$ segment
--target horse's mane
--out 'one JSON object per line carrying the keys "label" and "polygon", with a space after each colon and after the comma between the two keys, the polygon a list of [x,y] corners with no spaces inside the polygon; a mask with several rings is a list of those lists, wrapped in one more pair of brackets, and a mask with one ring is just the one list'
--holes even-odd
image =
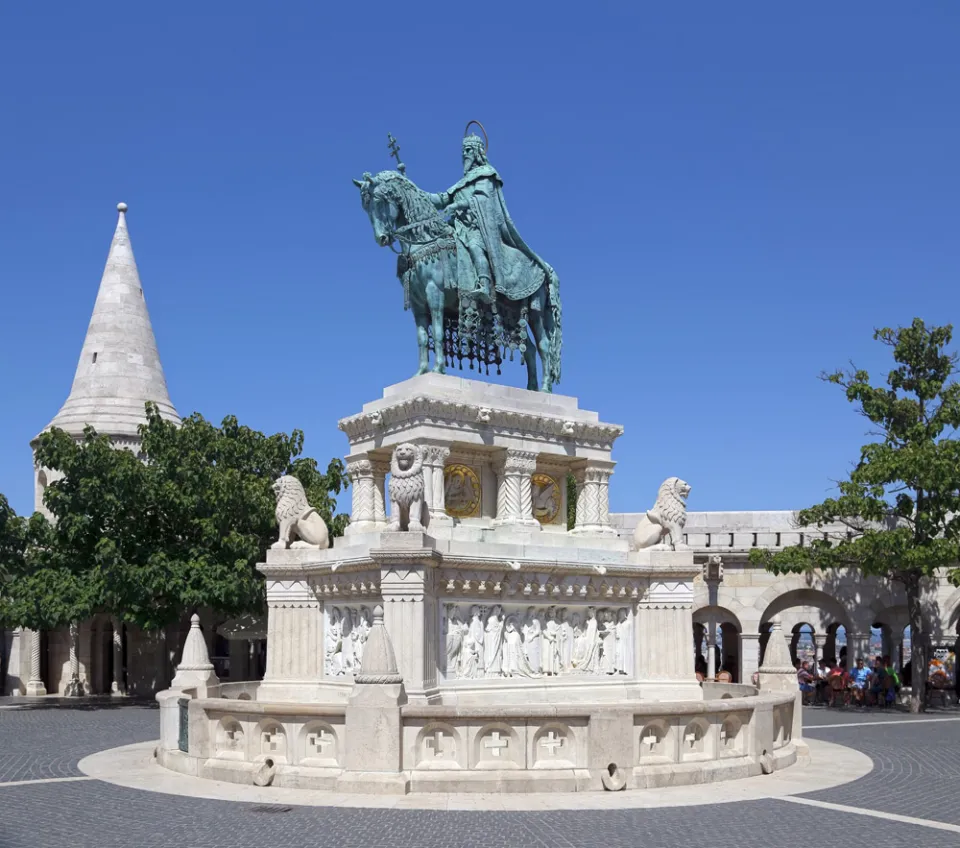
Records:
{"label": "horse's mane", "polygon": [[448,234],[450,228],[439,215],[438,211],[429,198],[428,194],[404,175],[396,171],[389,170],[378,173],[375,179],[384,192],[401,207],[408,223],[428,222],[424,229],[428,235],[443,236]]}

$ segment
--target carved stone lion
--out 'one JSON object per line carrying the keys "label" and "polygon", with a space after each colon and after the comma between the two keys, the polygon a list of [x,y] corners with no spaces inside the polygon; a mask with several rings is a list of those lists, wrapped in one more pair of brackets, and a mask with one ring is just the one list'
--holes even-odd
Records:
{"label": "carved stone lion", "polygon": [[664,481],[660,487],[655,505],[640,520],[635,529],[633,538],[635,549],[640,550],[650,548],[656,550],[686,550],[687,546],[682,543],[682,533],[687,517],[686,501],[691,489],[689,484],[677,477],[671,477]]}
{"label": "carved stone lion", "polygon": [[392,520],[388,530],[404,530],[419,531],[423,529],[421,518],[424,496],[423,457],[420,447],[409,443],[402,443],[395,448],[391,459],[390,478],[388,487]]}
{"label": "carved stone lion", "polygon": [[278,549],[291,547],[300,548],[308,547],[325,548],[329,547],[329,534],[324,520],[316,510],[308,504],[302,484],[296,477],[287,475],[279,478],[271,485],[277,501],[275,515],[279,525],[279,540],[271,546]]}

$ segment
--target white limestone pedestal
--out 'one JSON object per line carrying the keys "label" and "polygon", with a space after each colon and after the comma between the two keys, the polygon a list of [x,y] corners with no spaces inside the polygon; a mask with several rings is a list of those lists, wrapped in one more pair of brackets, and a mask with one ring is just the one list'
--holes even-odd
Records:
{"label": "white limestone pedestal", "polygon": [[[267,580],[268,644],[266,676],[260,686],[222,684],[216,696],[190,701],[188,750],[161,745],[165,765],[202,776],[246,782],[269,760],[276,785],[354,788],[364,739],[351,739],[350,728],[369,725],[371,705],[383,704],[385,726],[397,726],[402,740],[395,771],[363,780],[370,791],[556,791],[703,781],[759,773],[761,753],[774,747],[766,717],[772,709],[793,709],[792,695],[759,695],[752,687],[732,687],[706,700],[694,673],[691,643],[694,577],[700,572],[688,550],[634,550],[609,527],[609,488],[612,444],[623,430],[578,407],[576,399],[430,374],[387,388],[381,398],[339,424],[351,442],[346,464],[353,484],[351,526],[331,549],[271,549],[259,567]],[[414,444],[423,462],[422,531],[389,530],[387,480],[393,448],[402,443]],[[354,685],[378,604],[403,684],[404,698]],[[576,523],[567,530],[567,475],[576,479]],[[792,763],[790,741],[781,735],[779,764]]]}

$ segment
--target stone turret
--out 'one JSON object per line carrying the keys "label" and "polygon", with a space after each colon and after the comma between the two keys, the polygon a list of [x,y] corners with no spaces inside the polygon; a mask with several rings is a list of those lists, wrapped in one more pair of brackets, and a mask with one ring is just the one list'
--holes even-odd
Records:
{"label": "stone turret", "polygon": [[[144,407],[147,401],[154,401],[164,419],[179,423],[179,417],[170,399],[126,223],[127,204],[121,202],[118,207],[119,216],[70,393],[66,401],[46,429],[57,427],[78,438],[87,424],[110,436],[119,447],[135,447],[139,444],[138,426],[145,421]],[[37,469],[36,508],[41,508],[42,491],[49,481],[49,472]]]}

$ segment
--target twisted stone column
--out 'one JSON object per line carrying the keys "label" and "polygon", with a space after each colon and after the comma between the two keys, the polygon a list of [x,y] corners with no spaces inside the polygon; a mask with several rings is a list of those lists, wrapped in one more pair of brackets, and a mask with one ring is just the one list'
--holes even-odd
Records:
{"label": "twisted stone column", "polygon": [[70,679],[65,691],[65,695],[69,697],[78,697],[84,695],[84,690],[83,685],[80,679],[79,646],[79,622],[71,622],[69,626],[69,649]]}
{"label": "twisted stone column", "polygon": [[385,461],[373,460],[371,464],[373,476],[373,484],[374,506],[373,515],[375,523],[379,526],[386,526],[387,520],[385,505],[385,478],[390,469],[390,463]]}
{"label": "twisted stone column", "polygon": [[47,692],[41,676],[41,630],[31,631],[31,662],[30,675],[26,685],[26,695],[31,697],[36,696],[45,696]]}
{"label": "twisted stone column", "polygon": [[345,532],[349,535],[377,530],[376,513],[376,501],[373,464],[366,454],[362,454],[355,457],[348,457],[346,464],[346,469],[352,485],[352,497],[351,520]]}
{"label": "twisted stone column", "polygon": [[452,518],[446,513],[445,504],[445,494],[444,471],[446,461],[450,453],[450,449],[444,446],[424,445],[421,448],[423,460],[425,492],[430,525],[452,524]]}
{"label": "twisted stone column", "polygon": [[609,479],[613,471],[613,462],[588,462],[574,472],[577,488],[577,502],[575,526],[572,532],[578,534],[615,535],[616,531],[610,526],[609,509]]}
{"label": "twisted stone column", "polygon": [[531,477],[536,467],[536,456],[534,452],[506,449],[504,456],[494,465],[498,480],[496,524],[500,526],[507,525],[540,529],[540,524],[533,515],[532,506],[532,490]]}
{"label": "twisted stone column", "polygon": [[124,696],[126,693],[123,678],[123,642],[122,625],[117,617],[111,617],[112,633],[112,642],[111,649],[113,653],[113,665],[111,687],[111,694],[115,696]]}

